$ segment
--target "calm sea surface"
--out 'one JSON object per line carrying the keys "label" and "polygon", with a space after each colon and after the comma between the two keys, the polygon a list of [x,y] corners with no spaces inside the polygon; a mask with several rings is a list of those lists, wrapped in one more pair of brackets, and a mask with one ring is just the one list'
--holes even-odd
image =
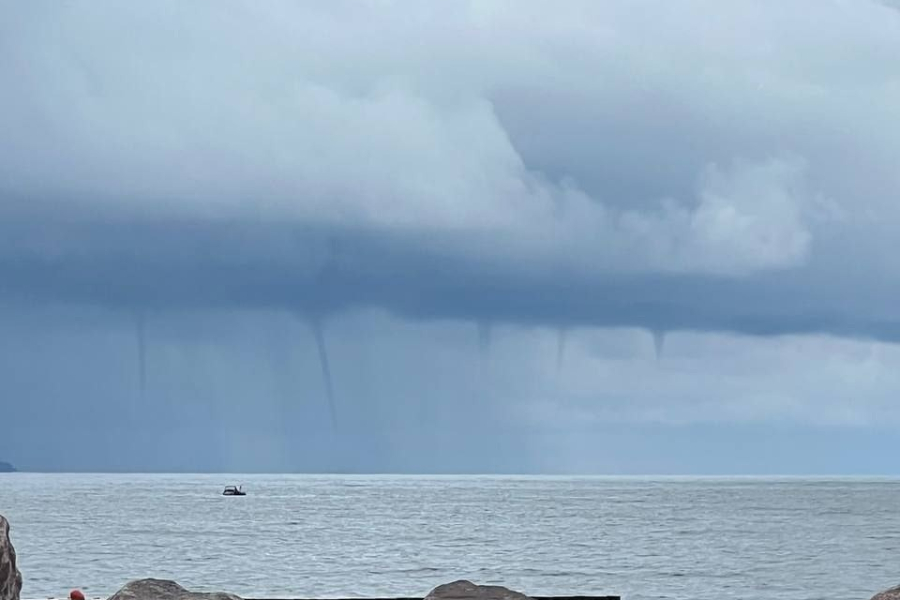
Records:
{"label": "calm sea surface", "polygon": [[[459,578],[506,585],[533,594],[620,594],[627,599],[867,599],[876,591],[900,582],[900,480],[824,479],[714,479],[326,476],[54,475],[0,474],[0,512],[9,518],[25,581],[23,598],[59,597],[78,586],[94,597],[107,596],[128,580],[149,576],[175,579],[189,588],[227,590],[250,598],[421,595],[436,585]],[[223,486],[243,483],[248,497],[221,497]]]}

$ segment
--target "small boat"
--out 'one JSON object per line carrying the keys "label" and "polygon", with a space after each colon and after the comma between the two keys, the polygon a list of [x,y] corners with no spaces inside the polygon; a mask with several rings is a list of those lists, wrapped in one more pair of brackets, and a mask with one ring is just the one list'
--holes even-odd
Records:
{"label": "small boat", "polygon": [[242,491],[242,486],[227,486],[224,491],[222,495],[227,496],[245,496],[247,493]]}

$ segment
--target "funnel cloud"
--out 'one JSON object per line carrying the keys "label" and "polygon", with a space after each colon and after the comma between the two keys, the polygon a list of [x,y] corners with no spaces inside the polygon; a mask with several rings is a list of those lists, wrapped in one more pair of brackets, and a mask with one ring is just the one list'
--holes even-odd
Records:
{"label": "funnel cloud", "polygon": [[146,389],[147,385],[146,380],[146,323],[144,314],[139,312],[134,315],[135,323],[135,333],[137,356],[139,398],[142,404],[146,397]]}
{"label": "funnel cloud", "polygon": [[656,359],[659,360],[662,358],[665,344],[666,335],[665,331],[658,330],[654,330],[650,333],[652,333],[655,355]]}
{"label": "funnel cloud", "polygon": [[567,336],[567,330],[561,327],[557,332],[557,342],[556,365],[557,374],[561,372],[565,356],[565,352]]}
{"label": "funnel cloud", "polygon": [[334,389],[328,352],[325,339],[323,322],[319,317],[310,317],[309,323],[315,343],[321,371],[328,411],[332,428],[337,431],[338,425]]}

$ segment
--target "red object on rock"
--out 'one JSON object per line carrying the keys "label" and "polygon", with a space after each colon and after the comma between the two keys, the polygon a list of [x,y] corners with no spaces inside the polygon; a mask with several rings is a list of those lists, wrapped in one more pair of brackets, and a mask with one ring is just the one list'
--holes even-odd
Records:
{"label": "red object on rock", "polygon": [[72,590],[69,595],[69,599],[72,600],[85,600],[85,596],[84,595],[81,591],[76,589],[77,590]]}

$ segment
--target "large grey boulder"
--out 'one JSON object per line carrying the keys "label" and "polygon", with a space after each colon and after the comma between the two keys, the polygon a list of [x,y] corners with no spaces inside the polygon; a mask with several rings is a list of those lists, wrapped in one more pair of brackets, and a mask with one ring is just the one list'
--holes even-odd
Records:
{"label": "large grey boulder", "polygon": [[19,600],[22,584],[22,580],[21,573],[17,570],[16,553],[9,537],[9,522],[0,514],[0,600]]}
{"label": "large grey boulder", "polygon": [[113,595],[109,600],[241,600],[241,598],[233,594],[217,592],[211,593],[190,592],[174,581],[154,579],[143,579],[130,582]]}
{"label": "large grey boulder", "polygon": [[875,595],[871,600],[900,600],[900,586],[899,586],[883,591]]}
{"label": "large grey boulder", "polygon": [[526,595],[500,586],[491,586],[477,585],[467,580],[462,580],[438,586],[427,595],[425,600],[533,600]]}

